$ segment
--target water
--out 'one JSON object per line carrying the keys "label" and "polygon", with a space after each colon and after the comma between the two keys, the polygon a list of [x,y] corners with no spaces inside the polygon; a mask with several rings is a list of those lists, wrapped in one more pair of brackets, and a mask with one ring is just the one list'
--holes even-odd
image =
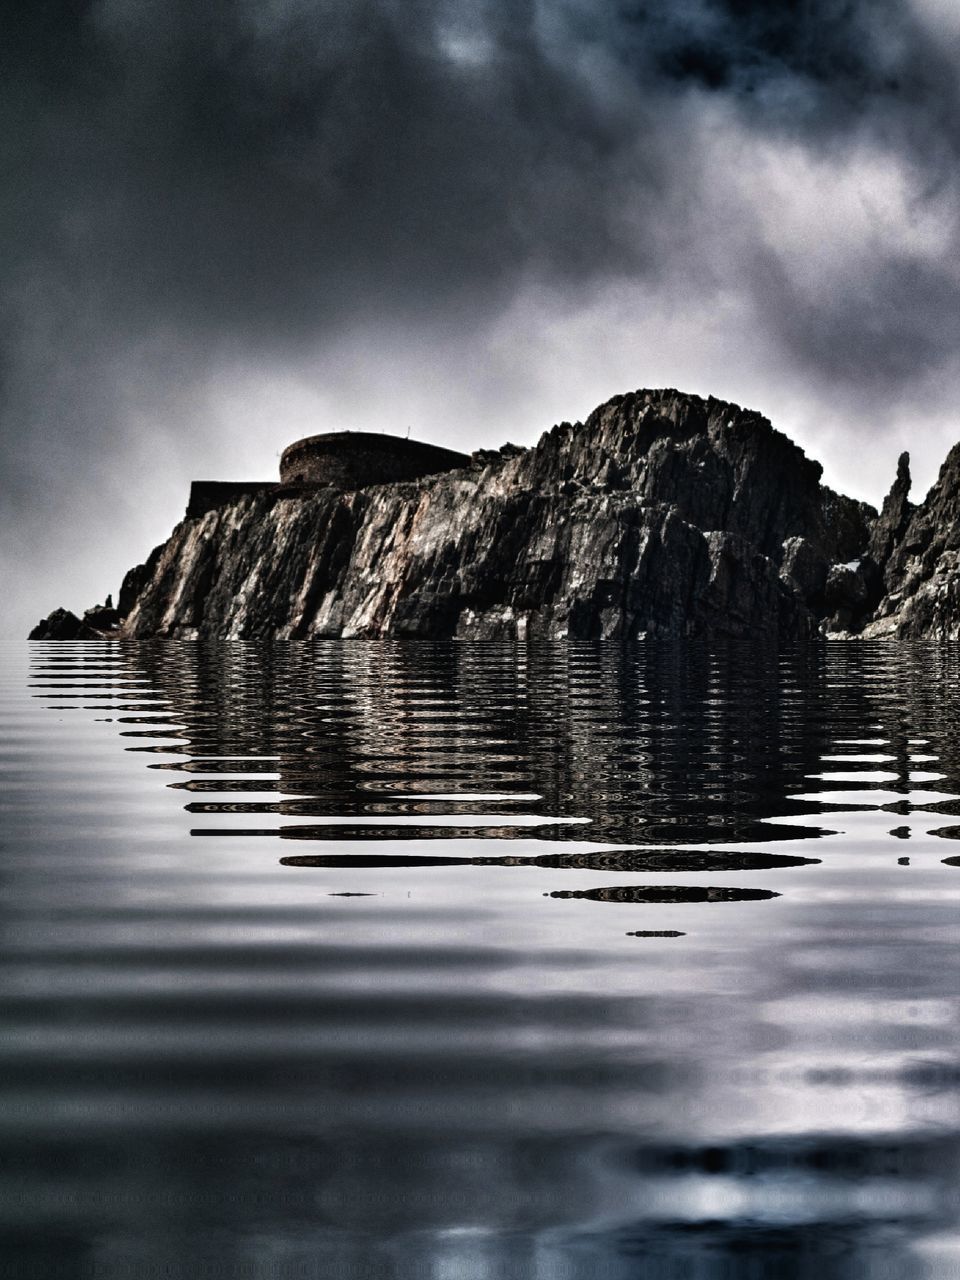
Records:
{"label": "water", "polygon": [[0,909],[0,1272],[18,1277],[309,1277],[453,1280],[722,1280],[763,1277],[869,1280],[960,1276],[960,951],[960,650],[952,647],[812,646],[797,650],[333,642],[269,647],[246,644],[36,645],[9,650],[3,678],[2,905]]}

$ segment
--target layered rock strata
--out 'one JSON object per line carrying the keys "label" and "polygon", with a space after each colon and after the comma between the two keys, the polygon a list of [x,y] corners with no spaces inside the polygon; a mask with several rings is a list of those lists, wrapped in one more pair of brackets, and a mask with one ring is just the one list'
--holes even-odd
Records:
{"label": "layered rock strata", "polygon": [[533,448],[481,451],[455,470],[404,482],[247,493],[183,520],[146,563],[128,573],[118,598],[119,625],[99,632],[127,637],[267,637],[291,639],[325,636],[635,638],[650,635],[762,636],[793,640],[826,633],[881,635],[956,634],[960,621],[960,502],[957,485],[960,449],[953,452],[927,502],[916,508],[909,503],[909,468],[905,455],[881,514],[821,484],[821,468],[759,414],[719,401],[662,389],[616,396],[580,423],[555,426]]}

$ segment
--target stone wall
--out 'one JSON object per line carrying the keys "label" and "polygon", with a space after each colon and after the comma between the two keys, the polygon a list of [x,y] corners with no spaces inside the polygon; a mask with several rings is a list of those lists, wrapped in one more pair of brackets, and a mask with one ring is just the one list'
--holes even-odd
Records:
{"label": "stone wall", "polygon": [[283,485],[323,484],[339,490],[347,491],[373,485],[417,480],[424,476],[456,469],[468,465],[468,456],[437,446],[387,435],[361,432],[337,432],[309,437],[295,442],[284,451],[280,465],[280,480]]}

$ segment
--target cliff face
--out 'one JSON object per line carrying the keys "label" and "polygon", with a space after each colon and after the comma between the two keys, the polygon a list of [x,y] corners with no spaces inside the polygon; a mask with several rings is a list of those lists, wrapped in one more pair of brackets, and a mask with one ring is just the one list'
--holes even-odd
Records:
{"label": "cliff face", "polygon": [[250,497],[180,524],[138,584],[121,632],[129,636],[299,637],[349,635],[613,637],[659,633],[814,635],[826,608],[824,593],[830,567],[865,551],[873,512],[820,486],[820,468],[757,414],[670,391],[616,396],[582,424],[555,426],[533,449],[476,455],[470,467],[416,482],[285,497]]}
{"label": "cliff face", "polygon": [[635,637],[647,634],[806,637],[825,631],[891,635],[956,634],[960,616],[960,538],[947,530],[960,531],[960,449],[947,461],[936,496],[916,510],[908,501],[909,471],[905,457],[881,514],[820,484],[821,468],[759,415],[726,403],[668,391],[641,391],[607,401],[582,424],[554,426],[534,448],[481,452],[457,470],[407,483],[247,494],[179,524],[167,542],[127,576],[118,598],[119,636],[308,638],[314,636]]}

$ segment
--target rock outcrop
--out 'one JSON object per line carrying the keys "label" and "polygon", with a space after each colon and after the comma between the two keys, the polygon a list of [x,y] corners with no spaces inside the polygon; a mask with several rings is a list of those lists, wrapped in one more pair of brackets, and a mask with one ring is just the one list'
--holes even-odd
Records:
{"label": "rock outcrop", "polygon": [[82,620],[71,611],[58,607],[36,625],[30,633],[29,640],[70,640],[96,638],[94,633],[86,631]]}
{"label": "rock outcrop", "polygon": [[68,610],[61,608],[56,609],[30,632],[29,640],[82,640],[112,638],[118,635],[120,616],[118,611],[107,605],[102,605],[86,610],[82,619]]}
{"label": "rock outcrop", "polygon": [[[897,523],[902,526],[890,540],[890,549],[883,566],[883,597],[862,628],[862,635],[867,638],[893,637],[903,639],[933,638],[954,640],[960,638],[960,447],[959,443],[951,450],[941,469],[937,480],[922,503],[916,507],[905,505]],[[884,513],[894,498],[896,485],[884,505]]]}
{"label": "rock outcrop", "polygon": [[760,415],[727,403],[666,390],[617,395],[580,424],[555,426],[533,448],[478,452],[459,468],[409,481],[348,488],[336,484],[244,492],[182,521],[165,544],[126,576],[118,600],[120,637],[277,637],[353,636],[634,638],[649,635],[770,636],[795,640],[827,631],[871,635],[956,634],[960,619],[960,449],[953,452],[927,502],[915,509],[908,500],[910,480],[906,454],[882,513],[822,486],[820,467]]}

